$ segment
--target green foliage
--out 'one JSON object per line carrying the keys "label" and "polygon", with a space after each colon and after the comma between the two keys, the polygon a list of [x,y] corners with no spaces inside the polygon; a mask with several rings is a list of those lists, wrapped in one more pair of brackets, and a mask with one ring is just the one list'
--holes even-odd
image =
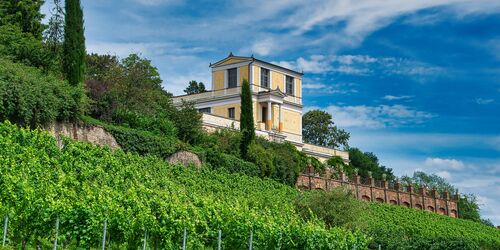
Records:
{"label": "green foliage", "polygon": [[[127,127],[113,125],[107,124],[89,117],[82,117],[82,120],[87,124],[100,126],[113,135],[120,147],[126,152],[130,152],[137,153],[144,156],[147,155],[155,156],[160,158],[165,159],[177,151],[188,148],[186,144],[181,143],[173,134],[165,134],[159,135],[160,132],[153,132]],[[171,124],[163,128],[167,133],[171,132]]]}
{"label": "green foliage", "polygon": [[32,36],[41,42],[42,37],[42,33],[46,26],[42,24],[42,20],[45,16],[39,11],[45,0],[2,0],[0,3],[0,25],[12,24],[18,27],[25,33],[31,33]]}
{"label": "green foliage", "polygon": [[406,183],[407,185],[412,184],[417,186],[414,187],[418,187],[424,185],[431,189],[435,189],[439,192],[447,191],[452,194],[457,193],[458,189],[449,183],[443,178],[434,174],[427,174],[421,171],[415,171],[412,177],[405,176],[401,177],[402,181]]}
{"label": "green foliage", "polygon": [[276,170],[273,161],[274,158],[272,152],[267,151],[262,145],[255,143],[251,143],[249,146],[246,158],[251,162],[252,162],[259,168],[260,172],[260,177],[270,177],[276,175]]}
{"label": "green foliage", "polygon": [[301,194],[295,202],[296,210],[304,219],[309,220],[312,218],[319,218],[324,221],[328,227],[344,227],[352,229],[364,228],[360,219],[362,213],[366,211],[366,204],[354,198],[353,194],[348,190],[340,188],[337,188],[329,191],[308,191]]}
{"label": "green foliage", "polygon": [[189,82],[188,86],[184,91],[187,95],[196,94],[206,92],[206,90],[205,85],[201,82],[198,83],[197,81],[193,80]]}
{"label": "green foliage", "polygon": [[117,110],[128,110],[142,115],[151,116],[156,116],[160,113],[169,114],[176,111],[171,102],[170,94],[162,89],[161,85],[162,81],[159,77],[159,73],[149,60],[142,58],[135,54],[132,54],[120,61],[117,57],[108,55],[102,55],[92,54],[87,56],[86,86],[89,96],[92,101],[91,106],[91,116],[109,122],[113,122],[112,119]]}
{"label": "green foliage", "polygon": [[41,41],[36,38],[30,33],[23,33],[19,27],[12,25],[4,25],[0,27],[0,57],[7,58],[15,62],[21,63],[41,69],[45,72],[57,72],[58,69],[57,60],[43,44]]}
{"label": "green foliage", "polygon": [[297,177],[306,167],[311,158],[300,151],[292,144],[288,142],[281,143],[271,142],[262,138],[256,138],[256,143],[262,146],[264,150],[259,152],[266,152],[259,155],[254,156],[255,159],[262,158],[267,158],[266,154],[271,154],[272,158],[272,165],[268,171],[269,175],[267,177],[288,185],[293,186],[296,184]]}
{"label": "green foliage", "polygon": [[337,148],[342,145],[345,147],[348,147],[348,141],[350,137],[350,134],[342,129],[337,128],[332,120],[332,116],[325,111],[319,110],[311,110],[304,114],[302,120],[303,127],[302,130],[303,138],[304,142],[327,147],[333,148]]}
{"label": "green foliage", "polygon": [[187,143],[194,144],[199,140],[202,135],[201,113],[199,113],[192,103],[186,102],[183,101],[181,107],[172,111],[169,115],[172,121],[175,125],[177,129],[178,138]]}
{"label": "green foliage", "polygon": [[388,168],[380,164],[378,158],[374,153],[368,152],[363,152],[356,148],[350,148],[349,151],[350,166],[352,169],[357,168],[359,171],[359,175],[365,178],[369,177],[369,172],[371,172],[373,177],[374,178],[379,180],[383,179],[383,175],[386,174],[386,179],[390,181],[395,179],[395,177],[393,173],[391,168]]}
{"label": "green foliage", "polygon": [[483,224],[461,219],[457,219],[428,212],[385,204],[370,203],[369,206],[370,213],[363,213],[362,220],[364,220],[368,226],[364,231],[374,238],[374,246],[381,244],[383,249],[481,249],[500,249],[500,230],[483,225]]}
{"label": "green foliage", "polygon": [[183,227],[187,229],[187,249],[199,249],[216,246],[217,230],[221,229],[223,233],[223,246],[227,249],[243,249],[247,247],[249,232],[253,231],[255,249],[352,249],[355,243],[358,249],[366,249],[367,238],[359,233],[354,233],[338,228],[325,228],[321,221],[313,219],[306,222],[294,211],[294,201],[299,193],[293,188],[268,180],[210,170],[206,168],[201,170],[167,165],[164,161],[154,157],[145,157],[64,139],[64,147],[60,150],[57,146],[54,138],[43,132],[26,130],[5,123],[0,125],[0,206],[0,217],[8,213],[10,220],[9,235],[10,245],[18,249],[24,240],[28,246],[34,246],[37,240],[51,238],[48,234],[52,230],[56,217],[60,216],[59,239],[68,248],[90,249],[100,246],[103,219],[107,220],[109,237],[116,249],[137,249],[146,229],[149,236],[148,246],[156,245],[159,249],[179,249],[182,242]]}
{"label": "green foliage", "polygon": [[243,174],[249,176],[260,176],[260,169],[254,164],[250,162],[245,161],[240,158],[236,156],[224,153],[212,148],[204,149],[199,149],[199,148],[194,150],[198,152],[198,154],[204,163],[210,168],[216,170],[221,170],[226,171],[229,173],[236,173]]}
{"label": "green foliage", "polygon": [[65,0],[65,21],[64,32],[63,53],[62,62],[64,75],[70,84],[75,86],[83,83],[85,75],[85,59],[86,55],[85,44],[84,29],[83,12],[80,4],[80,0]]}
{"label": "green foliage", "polygon": [[135,112],[126,110],[122,110],[118,109],[115,112],[112,119],[115,124],[135,129],[149,132],[159,136],[168,137],[175,137],[177,133],[177,130],[173,122],[169,120],[165,113],[159,113],[155,116],[141,115]]}
{"label": "green foliage", "polygon": [[[434,174],[427,174],[421,171],[416,171],[412,177],[404,176],[401,178],[403,183],[407,185],[413,185],[416,189],[421,186],[424,185],[431,189],[435,189],[439,192],[447,191],[451,194],[455,194],[458,193],[458,189],[452,185],[443,178]],[[458,201],[458,206],[460,213],[460,218],[469,220],[477,222],[482,222],[489,226],[488,221],[481,219],[480,214],[480,207],[477,200],[476,196],[473,194],[461,194]]]}
{"label": "green foliage", "polygon": [[[256,137],[254,142],[250,145],[247,160],[258,169],[256,176],[267,177],[290,186],[294,186],[299,173],[311,162],[316,169],[322,170],[323,166],[316,158],[309,157],[302,152],[297,150],[295,146],[288,142],[282,143],[272,142],[259,137]],[[228,129],[224,129],[211,134],[206,134],[197,146],[198,148],[212,149],[218,152],[231,155],[241,159],[241,154],[239,149],[242,133],[235,130]],[[252,167],[251,173],[255,173]]]}
{"label": "green foliage", "polygon": [[335,170],[337,173],[342,171],[346,173],[349,176],[353,176],[354,174],[354,169],[352,166],[345,164],[343,159],[339,156],[333,156],[327,160],[326,164]]}
{"label": "green foliage", "polygon": [[44,74],[40,71],[31,67],[9,61],[10,60],[0,59],[0,120],[10,120],[18,124],[35,127],[41,125],[45,125],[56,120],[63,121],[71,121],[76,119],[83,113],[85,106],[85,102],[83,89],[79,87],[68,86],[68,84],[52,76]]}
{"label": "green foliage", "polygon": [[474,194],[461,194],[458,201],[459,216],[460,218],[469,220],[477,222],[483,222],[481,219],[480,214],[480,210],[477,198]]}
{"label": "green foliage", "polygon": [[51,16],[48,21],[48,26],[44,33],[44,41],[45,45],[51,54],[53,58],[57,58],[56,61],[60,63],[60,60],[62,56],[62,46],[64,38],[64,12],[63,7],[60,0],[53,0],[54,6],[51,11]]}
{"label": "green foliage", "polygon": [[247,152],[251,143],[252,143],[255,137],[255,130],[253,112],[253,105],[252,96],[249,83],[247,79],[243,79],[242,85],[241,102],[240,128],[240,130],[242,135],[240,147],[241,156],[246,159],[247,155]]}

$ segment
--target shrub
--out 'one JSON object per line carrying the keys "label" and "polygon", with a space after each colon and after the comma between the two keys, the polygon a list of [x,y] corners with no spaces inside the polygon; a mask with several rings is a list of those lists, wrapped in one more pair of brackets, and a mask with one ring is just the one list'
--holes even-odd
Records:
{"label": "shrub", "polygon": [[59,68],[57,60],[43,44],[40,40],[35,38],[31,33],[23,33],[19,27],[12,25],[4,25],[0,27],[0,56],[18,63],[22,63],[26,65],[41,69],[46,73],[50,71],[57,72]]}
{"label": "shrub", "polygon": [[170,137],[175,137],[177,132],[175,125],[170,121],[165,113],[158,113],[154,116],[145,115],[141,115],[135,112],[121,109],[117,109],[114,113],[112,119],[114,124],[125,126],[131,128],[140,130],[147,131],[154,134],[159,136]]}
{"label": "shrub", "polygon": [[134,152],[143,155],[150,155],[165,159],[174,153],[180,150],[186,149],[188,146],[181,142],[174,136],[160,136],[151,132],[119,126],[107,124],[98,120],[88,117],[82,117],[83,121],[88,124],[101,126],[108,132],[112,134],[122,149],[126,152]]}
{"label": "shrub", "polygon": [[216,149],[211,148],[205,149],[201,149],[199,148],[194,150],[201,156],[203,162],[210,168],[216,170],[223,170],[229,173],[237,173],[244,174],[250,176],[261,176],[261,171],[258,166],[252,163],[243,160],[237,156],[232,155],[223,153]]}
{"label": "shrub", "polygon": [[360,218],[362,213],[366,212],[366,207],[364,203],[354,198],[353,194],[348,190],[341,188],[337,188],[330,191],[307,191],[301,194],[295,202],[296,210],[304,219],[309,220],[313,218],[318,218],[324,221],[328,227],[344,227],[352,229],[358,229],[363,227]]}
{"label": "shrub", "polygon": [[86,105],[86,101],[84,93],[81,87],[73,87],[62,81],[52,76],[44,74],[39,70],[4,59],[0,59],[0,120],[9,120],[24,126],[42,126],[57,120],[62,121],[70,121],[75,120],[84,112]]}
{"label": "shrub", "polygon": [[177,109],[174,108],[170,113],[169,116],[175,125],[177,129],[178,138],[183,141],[192,144],[196,144],[200,139],[202,131],[201,117],[202,115],[197,110],[192,103],[182,101],[182,106]]}

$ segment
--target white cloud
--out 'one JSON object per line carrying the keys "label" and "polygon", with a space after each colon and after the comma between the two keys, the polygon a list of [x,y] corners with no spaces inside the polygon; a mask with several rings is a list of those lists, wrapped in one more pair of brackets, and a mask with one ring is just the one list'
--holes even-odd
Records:
{"label": "white cloud", "polygon": [[329,84],[319,83],[311,83],[305,82],[302,87],[305,93],[309,96],[320,96],[336,94],[346,94],[357,93],[358,91],[356,88],[357,84],[353,83],[333,83]]}
{"label": "white cloud", "polygon": [[449,181],[451,180],[451,173],[447,171],[440,171],[435,173],[436,175],[445,179]]}
{"label": "white cloud", "polygon": [[[360,43],[364,37],[377,30],[392,23],[397,17],[414,13],[425,9],[441,7],[449,8],[457,18],[461,18],[467,15],[485,13],[494,13],[499,11],[500,7],[500,3],[486,0],[467,1],[459,0],[410,0],[406,1],[394,0],[349,1],[338,0],[326,1],[318,1],[306,1],[293,15],[289,16],[283,24],[284,27],[291,28],[297,34],[302,34],[319,26],[325,26],[335,24],[343,24],[340,36],[348,37],[348,40],[354,40]],[[340,34],[325,34],[326,37],[334,37]]]}
{"label": "white cloud", "polygon": [[327,87],[325,84],[310,84],[304,83],[306,84],[303,84],[302,88],[305,89],[323,89]]}
{"label": "white cloud", "polygon": [[393,100],[397,100],[410,99],[414,97],[415,96],[407,95],[396,96],[392,95],[387,95],[383,97],[383,99],[391,101]]}
{"label": "white cloud", "polygon": [[410,107],[402,105],[390,105],[368,106],[363,105],[355,106],[342,106],[331,105],[324,109],[332,115],[334,120],[339,126],[348,128],[351,127],[371,128],[398,127],[423,123],[426,120],[436,116],[430,113],[416,110]]}
{"label": "white cloud", "polygon": [[482,105],[486,105],[494,102],[494,100],[492,99],[476,98],[475,101],[477,104]]}
{"label": "white cloud", "polygon": [[266,56],[276,49],[276,47],[274,41],[271,39],[263,39],[265,40],[260,40],[254,43],[251,47],[251,51],[257,55]]}
{"label": "white cloud", "polygon": [[455,159],[432,158],[427,158],[425,161],[424,165],[429,168],[434,169],[446,169],[457,170],[461,170],[465,168],[465,166],[463,162]]}
{"label": "white cloud", "polygon": [[337,73],[351,75],[367,75],[372,74],[393,75],[424,76],[436,75],[444,72],[444,69],[436,66],[428,65],[424,63],[405,59],[404,58],[384,57],[373,57],[366,55],[313,55],[308,58],[300,57],[294,61],[285,61],[273,62],[279,65],[299,71],[318,74],[325,73]]}

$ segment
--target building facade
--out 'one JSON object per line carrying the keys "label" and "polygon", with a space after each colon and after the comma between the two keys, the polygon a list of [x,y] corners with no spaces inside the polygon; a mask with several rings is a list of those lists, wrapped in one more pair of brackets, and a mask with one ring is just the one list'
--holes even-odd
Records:
{"label": "building facade", "polygon": [[302,143],[302,79],[303,73],[289,69],[251,57],[244,57],[231,55],[215,63],[210,65],[212,72],[211,90],[203,93],[188,95],[177,96],[173,98],[174,105],[180,105],[183,100],[193,102],[198,110],[202,113],[203,127],[208,130],[213,130],[228,127],[239,128],[239,123],[241,108],[241,86],[244,79],[249,81],[252,94],[255,127],[257,135],[267,139],[279,142],[287,141],[295,145],[298,149],[323,161],[333,156],[341,156],[347,164],[348,160],[348,152]]}

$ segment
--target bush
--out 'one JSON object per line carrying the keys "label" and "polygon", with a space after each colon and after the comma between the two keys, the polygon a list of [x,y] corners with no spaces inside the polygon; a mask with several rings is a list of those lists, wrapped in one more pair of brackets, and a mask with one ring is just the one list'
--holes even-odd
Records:
{"label": "bush", "polygon": [[[288,142],[283,143],[279,143],[268,141],[262,138],[256,138],[256,143],[260,145],[264,148],[264,152],[271,153],[273,166],[271,169],[273,169],[272,174],[268,176],[268,177],[291,186],[295,186],[298,175],[307,167],[310,158],[302,152],[297,150],[297,148],[292,144]],[[263,155],[257,156],[256,154],[255,159],[262,157],[267,157]]]}
{"label": "bush", "polygon": [[216,170],[223,170],[229,173],[237,173],[244,174],[250,176],[261,176],[261,171],[258,166],[250,162],[245,161],[238,157],[233,155],[223,153],[217,150],[212,148],[204,149],[197,148],[195,150],[202,159],[203,162],[210,168]]}
{"label": "bush", "polygon": [[199,113],[192,103],[182,101],[182,106],[177,109],[174,108],[170,113],[169,116],[175,125],[177,129],[178,138],[183,141],[192,144],[196,144],[200,139],[202,132],[201,113]]}
{"label": "bush", "polygon": [[4,59],[0,59],[0,120],[8,120],[24,126],[42,126],[55,121],[70,121],[75,120],[84,112],[86,105],[85,95],[82,88],[69,86],[66,82],[60,80],[52,76],[44,74],[39,70]]}
{"label": "bush", "polygon": [[170,121],[165,113],[158,113],[154,116],[145,115],[141,115],[135,112],[121,109],[119,109],[114,112],[112,120],[114,124],[115,124],[149,132],[159,136],[170,137],[175,137],[177,132],[175,125]]}
{"label": "bush", "polygon": [[165,159],[176,152],[185,149],[189,146],[181,142],[174,136],[160,136],[150,132],[119,126],[111,125],[89,117],[82,117],[83,121],[88,124],[101,126],[108,132],[112,134],[124,152],[134,152],[143,155],[150,155]]}
{"label": "bush", "polygon": [[360,218],[362,213],[366,212],[366,207],[364,203],[354,198],[353,194],[348,190],[340,188],[337,188],[330,191],[308,191],[299,196],[295,203],[297,213],[299,213],[304,219],[309,220],[313,218],[318,218],[324,221],[328,227],[345,227],[351,229],[359,229],[363,227]]}
{"label": "bush", "polygon": [[55,73],[58,71],[59,67],[56,57],[44,46],[40,40],[35,38],[31,33],[23,33],[19,27],[12,25],[4,25],[0,27],[0,56],[18,63],[22,63],[26,65],[41,69],[46,73],[50,71]]}

